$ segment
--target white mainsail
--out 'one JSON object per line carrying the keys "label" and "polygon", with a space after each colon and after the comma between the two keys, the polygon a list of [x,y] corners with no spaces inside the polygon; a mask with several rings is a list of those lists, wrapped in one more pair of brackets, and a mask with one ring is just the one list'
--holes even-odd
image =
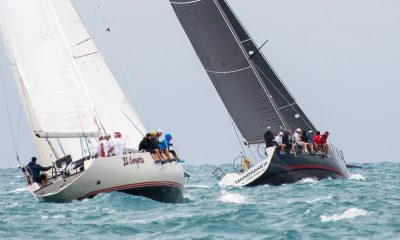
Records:
{"label": "white mainsail", "polygon": [[[64,133],[85,132],[95,132],[99,131],[110,133],[117,131],[128,137],[127,147],[136,148],[141,138],[145,128],[133,110],[82,23],[70,0],[0,0],[0,27],[2,36],[30,126],[33,132],[39,131]],[[41,162],[47,165],[59,157],[71,154],[73,159],[77,159],[86,154],[82,151],[87,147],[82,139],[61,138],[44,139],[35,137],[35,142]],[[89,40],[77,45],[85,39]]]}

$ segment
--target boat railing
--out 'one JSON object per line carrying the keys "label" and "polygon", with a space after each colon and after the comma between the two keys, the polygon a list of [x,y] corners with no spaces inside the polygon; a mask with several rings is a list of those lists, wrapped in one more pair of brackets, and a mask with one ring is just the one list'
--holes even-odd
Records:
{"label": "boat railing", "polygon": [[343,151],[339,149],[330,142],[329,145],[330,149],[335,152],[340,159],[344,162],[345,162],[345,159]]}

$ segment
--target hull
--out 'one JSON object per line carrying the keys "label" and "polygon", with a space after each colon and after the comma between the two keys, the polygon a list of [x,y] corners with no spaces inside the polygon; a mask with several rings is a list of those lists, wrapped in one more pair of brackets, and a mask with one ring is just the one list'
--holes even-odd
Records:
{"label": "hull", "polygon": [[81,171],[75,173],[67,177],[59,177],[46,187],[36,190],[34,185],[29,186],[30,190],[39,201],[60,202],[67,202],[76,199],[90,198],[100,193],[107,192],[118,191],[133,195],[144,196],[157,201],[171,203],[179,203],[183,202],[184,186],[184,172],[181,164],[175,161],[163,164],[156,164],[149,153],[136,153],[126,155],[92,159],[85,161]]}
{"label": "hull", "polygon": [[245,186],[255,186],[267,184],[270,185],[279,185],[289,183],[293,183],[305,178],[312,178],[320,180],[327,178],[337,179],[338,178],[348,178],[349,174],[346,167],[345,162],[338,157],[335,152],[331,151],[326,157],[321,155],[313,154],[299,154],[295,157],[287,153],[281,155],[276,147],[267,148],[268,157],[259,163],[243,173],[236,173],[228,174],[221,180],[220,184],[224,185]]}

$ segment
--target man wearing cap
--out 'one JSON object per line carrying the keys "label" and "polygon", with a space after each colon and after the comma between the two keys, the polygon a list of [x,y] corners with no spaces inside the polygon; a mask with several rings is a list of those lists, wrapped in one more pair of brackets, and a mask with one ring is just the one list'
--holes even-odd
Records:
{"label": "man wearing cap", "polygon": [[279,134],[274,138],[274,142],[280,147],[280,154],[285,154],[285,149],[286,145],[282,143],[283,132],[279,132]]}
{"label": "man wearing cap", "polygon": [[274,145],[274,141],[273,143],[274,138],[273,133],[271,131],[271,126],[270,128],[268,125],[267,130],[264,135],[264,139],[266,147],[266,148],[271,147],[275,146]]}
{"label": "man wearing cap", "polygon": [[294,134],[294,138],[296,145],[300,146],[302,149],[302,153],[305,154],[309,154],[308,150],[307,149],[308,143],[307,143],[303,141],[301,141],[301,135],[300,137],[301,131],[301,130],[299,127]]}
{"label": "man wearing cap", "polygon": [[123,155],[124,149],[124,143],[122,139],[122,136],[120,132],[114,132],[114,138],[112,139],[113,143],[114,149],[113,153],[117,156],[119,156]]}
{"label": "man wearing cap", "polygon": [[47,171],[51,169],[53,167],[43,167],[35,162],[37,161],[36,157],[32,157],[30,162],[29,163],[25,168],[28,172],[32,178],[33,182],[35,182],[39,183],[43,186],[46,186],[48,182],[48,178],[46,173],[40,174],[41,171]]}
{"label": "man wearing cap", "polygon": [[111,136],[110,134],[106,134],[104,137],[104,139],[106,142],[106,143],[108,150],[106,153],[107,153],[107,156],[113,156],[115,155],[114,148],[114,143],[112,139],[111,140]]}
{"label": "man wearing cap", "polygon": [[329,135],[329,133],[330,132],[326,131],[325,132],[322,136],[320,142],[321,146],[325,156],[329,155],[328,154],[329,147],[327,143],[327,139]]}

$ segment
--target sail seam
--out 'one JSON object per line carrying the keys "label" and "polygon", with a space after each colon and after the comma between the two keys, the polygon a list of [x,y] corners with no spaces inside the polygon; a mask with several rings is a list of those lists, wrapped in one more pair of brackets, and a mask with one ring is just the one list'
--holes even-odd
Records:
{"label": "sail seam", "polygon": [[244,48],[243,45],[240,44],[240,41],[233,30],[231,25],[228,21],[226,16],[218,3],[214,0],[214,3],[219,11],[224,20],[228,26],[228,27],[242,52],[244,56],[250,65],[257,79],[265,92],[267,96],[267,97],[271,103],[271,104],[275,110],[282,124],[287,126],[288,128],[288,125],[284,120],[281,115],[279,110],[277,108],[276,104],[274,104],[274,102],[266,87],[262,82],[259,75],[258,75],[256,71],[257,71],[252,65],[252,64],[246,55],[246,51],[242,48]]}
{"label": "sail seam", "polygon": [[182,2],[169,2],[172,4],[179,5],[183,5],[195,3],[203,1],[204,0],[192,0],[194,1]]}
{"label": "sail seam", "polygon": [[206,68],[206,72],[212,73],[221,74],[233,73],[241,71],[248,69],[251,69],[251,66],[247,66],[249,67],[245,67],[240,69],[229,71],[223,71],[225,72],[220,71],[216,71],[208,70]]}

